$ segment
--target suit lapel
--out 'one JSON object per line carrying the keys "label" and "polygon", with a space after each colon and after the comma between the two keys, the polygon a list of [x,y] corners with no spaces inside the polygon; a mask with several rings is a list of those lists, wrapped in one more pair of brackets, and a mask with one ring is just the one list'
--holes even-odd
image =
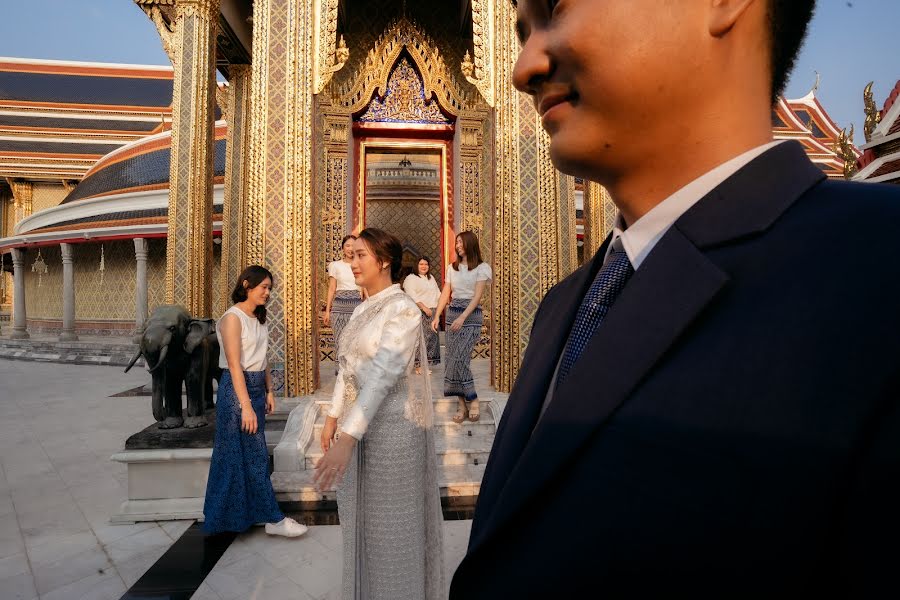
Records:
{"label": "suit lapel", "polygon": [[[826,177],[808,159],[799,143],[787,142],[765,152],[697,203],[670,228],[634,275],[610,311],[530,436],[525,432],[534,408],[509,425],[510,432],[495,442],[494,452],[505,459],[503,471],[497,471],[489,489],[492,509],[470,545],[471,553],[541,489],[546,489],[585,443],[603,426],[670,347],[727,284],[729,277],[705,256],[702,249],[764,232],[799,196]],[[529,389],[545,390],[585,289],[584,285],[567,291],[578,296],[560,302],[572,314],[541,326],[542,336],[553,340],[553,352],[534,373],[519,378],[516,391],[533,399]],[[565,326],[565,332],[550,334],[549,328]],[[530,347],[541,343],[539,339],[532,338]]]}
{"label": "suit lapel", "polygon": [[[551,291],[540,308],[540,320],[535,322],[517,379],[513,387],[505,412],[496,432],[491,455],[479,494],[478,508],[493,505],[531,436],[559,358],[583,296],[603,262],[609,240],[608,238],[595,255],[594,259],[567,278]],[[488,515],[476,513],[476,522],[484,522]]]}

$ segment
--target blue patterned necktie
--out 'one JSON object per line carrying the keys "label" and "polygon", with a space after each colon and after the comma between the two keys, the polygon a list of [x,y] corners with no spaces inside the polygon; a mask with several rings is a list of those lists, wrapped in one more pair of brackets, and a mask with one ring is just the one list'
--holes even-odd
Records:
{"label": "blue patterned necktie", "polygon": [[565,348],[557,377],[557,389],[570,373],[572,368],[579,358],[634,271],[625,250],[613,250],[593,281],[579,308]]}

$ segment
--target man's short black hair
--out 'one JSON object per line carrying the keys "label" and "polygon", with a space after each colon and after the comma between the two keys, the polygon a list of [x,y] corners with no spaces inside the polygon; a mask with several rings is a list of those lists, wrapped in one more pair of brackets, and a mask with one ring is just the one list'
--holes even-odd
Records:
{"label": "man's short black hair", "polygon": [[815,9],[816,0],[768,0],[768,18],[771,41],[772,100],[774,104],[783,92],[806,34]]}

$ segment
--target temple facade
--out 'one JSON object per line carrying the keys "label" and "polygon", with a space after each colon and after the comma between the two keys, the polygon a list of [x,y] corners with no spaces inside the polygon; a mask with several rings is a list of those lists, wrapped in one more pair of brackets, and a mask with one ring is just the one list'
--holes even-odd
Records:
{"label": "temple facade", "polygon": [[[326,264],[337,257],[342,236],[372,225],[400,236],[408,265],[427,254],[442,281],[457,232],[473,230],[496,275],[485,303],[485,324],[476,354],[491,359],[491,382],[498,391],[509,391],[519,368],[534,314],[543,295],[598,248],[613,224],[616,209],[602,186],[561,174],[550,163],[547,138],[531,100],[513,89],[510,76],[518,51],[513,3],[482,0],[407,3],[400,0],[134,0],[156,26],[172,68],[0,60],[0,80],[32,81],[18,97],[6,97],[9,86],[0,84],[0,249],[9,322],[0,322],[4,335],[136,335],[150,310],[163,303],[183,304],[194,316],[220,316],[240,268],[253,262],[268,266],[276,277],[270,324],[270,361],[282,396],[308,396],[318,387],[320,361],[334,359],[331,332],[320,320],[327,287]],[[840,133],[814,98],[779,102],[772,116],[776,137],[801,139],[811,157],[832,177],[844,172],[830,140]]]}

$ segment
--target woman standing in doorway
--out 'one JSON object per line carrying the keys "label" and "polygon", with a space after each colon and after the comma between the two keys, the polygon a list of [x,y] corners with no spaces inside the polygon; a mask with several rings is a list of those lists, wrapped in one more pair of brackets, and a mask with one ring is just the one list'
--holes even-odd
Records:
{"label": "woman standing in doorway", "polygon": [[440,314],[447,306],[446,348],[444,390],[444,396],[458,396],[459,408],[452,420],[458,424],[467,419],[475,423],[480,417],[480,408],[471,368],[471,357],[474,347],[480,339],[483,319],[480,303],[487,284],[492,278],[491,266],[482,261],[478,239],[475,234],[465,230],[456,237],[455,246],[457,260],[447,266],[444,286],[432,324],[433,331],[438,332]]}
{"label": "woman standing in doorway", "polygon": [[216,331],[221,350],[219,364],[223,371],[217,394],[215,437],[208,478],[204,508],[204,530],[210,534],[228,531],[242,532],[256,523],[266,523],[266,533],[291,537],[302,535],[308,528],[281,514],[269,476],[268,454],[265,437],[265,415],[275,410],[271,376],[267,367],[268,330],[266,304],[270,296],[273,280],[272,274],[263,267],[254,265],[246,268],[240,275],[231,296],[234,303],[217,322]]}
{"label": "woman standing in doorway", "polygon": [[[418,306],[422,314],[422,323],[426,344],[428,364],[433,365],[440,363],[440,345],[438,333],[432,329],[431,322],[435,315],[441,292],[434,277],[430,272],[432,263],[428,257],[422,256],[417,263],[416,272],[409,274],[404,280],[403,289]],[[421,366],[417,364],[417,369]]]}
{"label": "woman standing in doorway", "polygon": [[323,322],[325,326],[331,326],[333,331],[334,349],[334,359],[336,363],[339,355],[339,343],[341,335],[354,310],[363,299],[362,290],[357,286],[350,266],[353,256],[353,249],[356,236],[348,235],[343,238],[341,245],[342,258],[328,264],[329,285]]}
{"label": "woman standing in doorway", "polygon": [[329,489],[337,482],[337,500],[343,539],[343,599],[348,600],[435,600],[446,597],[443,575],[442,540],[442,519],[432,425],[432,400],[428,377],[413,375],[414,355],[425,360],[420,310],[398,285],[403,249],[396,237],[375,228],[362,230],[354,246],[353,270],[357,283],[368,291],[368,298],[357,308],[347,326],[339,357],[340,370],[320,442],[325,456],[317,464],[314,479],[319,489]]}

